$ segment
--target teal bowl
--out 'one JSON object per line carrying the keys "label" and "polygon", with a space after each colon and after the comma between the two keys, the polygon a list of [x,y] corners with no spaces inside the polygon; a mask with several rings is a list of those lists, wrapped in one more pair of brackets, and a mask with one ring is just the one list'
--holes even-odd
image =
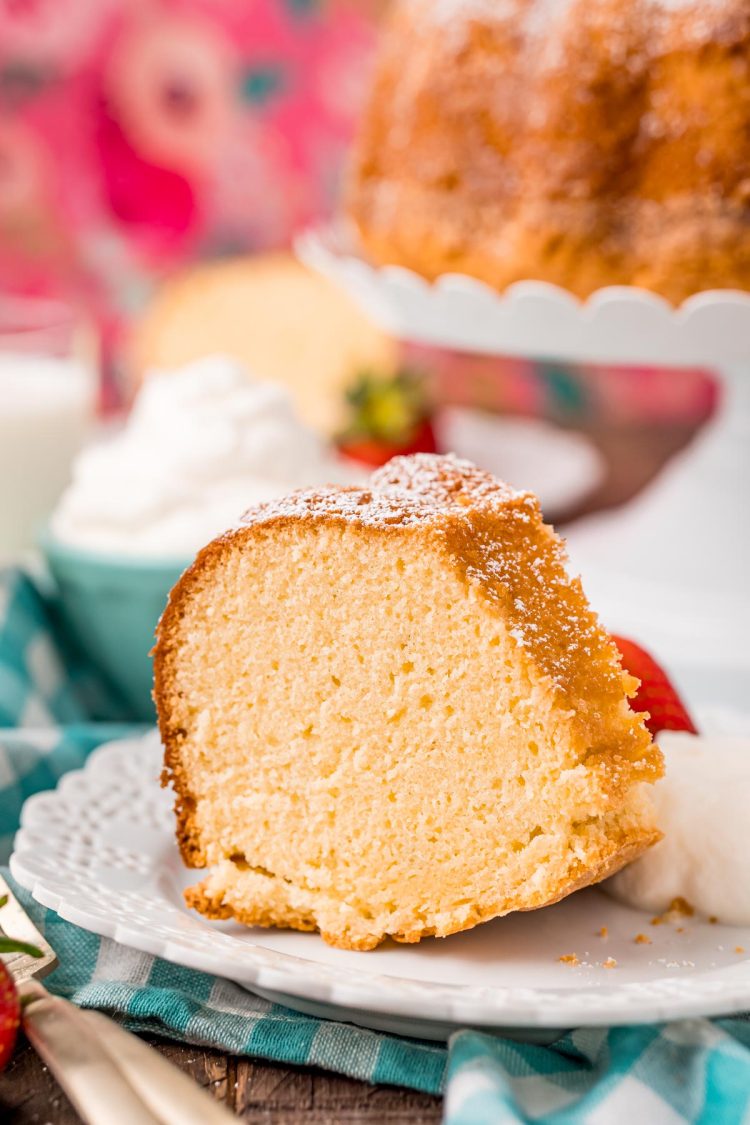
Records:
{"label": "teal bowl", "polygon": [[59,612],[63,626],[70,639],[116,691],[134,721],[154,722],[155,712],[152,696],[152,661],[150,655],[157,623],[166,603],[170,590],[191,560],[170,558],[143,559],[97,552],[63,544],[48,533],[39,542],[57,589]]}

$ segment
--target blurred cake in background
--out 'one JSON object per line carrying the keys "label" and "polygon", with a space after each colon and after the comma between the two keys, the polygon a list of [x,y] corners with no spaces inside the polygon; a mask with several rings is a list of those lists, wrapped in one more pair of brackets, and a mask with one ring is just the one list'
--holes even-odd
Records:
{"label": "blurred cake in background", "polygon": [[523,278],[554,282],[584,297],[605,284],[634,284],[655,290],[674,302],[708,288],[750,288],[750,9],[745,0],[558,0],[396,0],[354,155],[346,205],[368,254],[377,262],[400,264],[431,278],[445,272],[467,272],[500,289]]}
{"label": "blurred cake in background", "polygon": [[252,258],[241,258],[198,267],[164,284],[133,334],[132,363],[138,381],[149,368],[168,369],[217,352],[234,356],[262,379],[278,382],[290,392],[303,421],[329,435],[342,426],[346,391],[359,369],[373,369],[386,374],[397,366],[397,345],[370,323],[356,307],[330,283],[307,270],[287,254],[279,253]]}

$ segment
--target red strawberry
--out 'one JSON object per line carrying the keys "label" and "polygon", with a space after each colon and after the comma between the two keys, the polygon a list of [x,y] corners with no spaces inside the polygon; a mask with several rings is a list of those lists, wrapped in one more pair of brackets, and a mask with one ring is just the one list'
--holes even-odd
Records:
{"label": "red strawberry", "polygon": [[640,686],[631,704],[634,710],[648,713],[646,725],[653,736],[664,730],[684,731],[696,734],[697,730],[686,708],[664,670],[646,651],[632,641],[613,635],[613,640],[621,655],[623,668],[640,681]]}
{"label": "red strawberry", "polygon": [[20,1022],[20,1002],[11,976],[4,963],[0,960],[0,1071],[5,1067],[12,1054]]}
{"label": "red strawberry", "polygon": [[423,452],[437,452],[437,445],[430,415],[431,410],[421,379],[413,373],[403,370],[392,376],[378,376],[368,372],[362,373],[346,394],[350,415],[350,424],[337,440],[338,449],[343,455],[373,467],[380,467],[394,456]]}
{"label": "red strawberry", "polygon": [[426,452],[437,452],[437,445],[432,423],[428,420],[424,420],[413,434],[411,441],[407,444],[389,443],[373,438],[341,437],[338,441],[339,452],[345,456],[375,468],[382,466],[394,456]]}
{"label": "red strawberry", "polygon": [[[11,974],[2,959],[3,954],[18,952],[30,954],[35,957],[41,957],[42,953],[37,947],[6,937],[0,928],[0,1072],[4,1069],[12,1054],[20,1024],[21,1004]],[[7,901],[7,895],[0,897],[0,909]]]}

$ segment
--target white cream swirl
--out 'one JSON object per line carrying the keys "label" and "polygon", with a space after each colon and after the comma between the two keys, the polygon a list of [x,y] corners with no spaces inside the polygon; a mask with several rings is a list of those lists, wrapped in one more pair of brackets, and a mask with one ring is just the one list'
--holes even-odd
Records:
{"label": "white cream swirl", "polygon": [[93,550],[143,557],[186,557],[234,523],[250,505],[285,495],[296,488],[358,480],[354,472],[342,466],[322,440],[297,418],[290,396],[276,384],[253,381],[243,366],[228,357],[210,356],[175,371],[152,373],[146,378],[125,426],[117,435],[86,448],[75,462],[72,481],[52,518],[52,534],[61,542]]}
{"label": "white cream swirl", "polygon": [[665,837],[604,885],[617,898],[633,906],[656,913],[664,911],[675,898],[682,897],[704,916],[716,916],[723,924],[750,925],[750,869],[747,856],[750,845],[750,821],[748,817],[748,793],[750,789],[750,738],[719,735],[696,736],[680,732],[663,732],[657,739],[665,757],[666,773],[654,788],[656,819]]}

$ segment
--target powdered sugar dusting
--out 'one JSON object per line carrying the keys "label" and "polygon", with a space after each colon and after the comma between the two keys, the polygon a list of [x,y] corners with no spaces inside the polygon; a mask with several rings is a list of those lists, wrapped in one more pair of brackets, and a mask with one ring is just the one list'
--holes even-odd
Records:
{"label": "powdered sugar dusting", "polygon": [[432,505],[441,504],[494,503],[521,502],[536,501],[531,493],[518,491],[468,461],[451,454],[444,456],[429,454],[418,454],[407,457],[395,457],[372,475],[371,482],[375,489],[419,495],[424,501]]}
{"label": "powdered sugar dusting", "polygon": [[466,45],[469,27],[473,23],[496,26],[504,23],[510,25],[518,19],[523,0],[425,0],[411,0],[415,22],[438,28],[441,34],[443,45],[450,53],[458,53]]}
{"label": "powdered sugar dusting", "polygon": [[297,491],[282,499],[251,508],[242,518],[241,525],[256,524],[284,518],[316,517],[335,518],[370,526],[405,526],[439,522],[441,515],[454,517],[482,507],[496,510],[511,507],[520,511],[530,506],[540,520],[538,500],[530,493],[518,491],[468,462],[451,455],[416,454],[412,456],[394,458],[370,477],[370,488],[334,487]]}
{"label": "powdered sugar dusting", "polygon": [[526,36],[531,39],[535,39],[541,36],[552,36],[555,25],[567,17],[568,10],[576,0],[531,0],[526,5],[526,9],[522,23],[522,28]]}
{"label": "powdered sugar dusting", "polygon": [[426,4],[421,0],[416,0],[424,12],[433,23],[447,25],[474,20],[485,22],[498,22],[512,18],[518,14],[519,4],[518,0],[431,0]]}
{"label": "powdered sugar dusting", "polygon": [[726,0],[700,0],[700,4],[695,0],[653,0],[656,7],[669,11],[704,11],[711,8],[717,9],[722,5],[726,8]]}

